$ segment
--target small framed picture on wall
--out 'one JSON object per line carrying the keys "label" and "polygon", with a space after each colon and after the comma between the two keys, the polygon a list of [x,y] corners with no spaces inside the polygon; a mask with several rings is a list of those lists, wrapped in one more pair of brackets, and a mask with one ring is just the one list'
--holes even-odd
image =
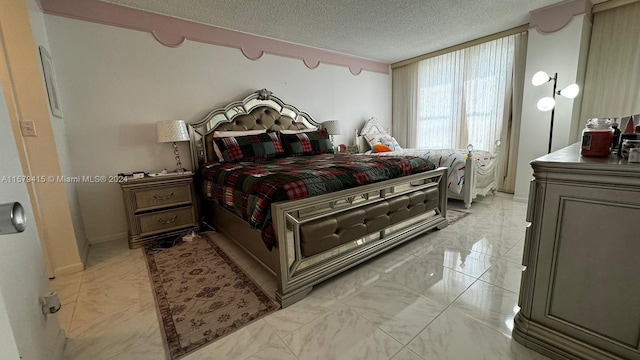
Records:
{"label": "small framed picture on wall", "polygon": [[53,115],[63,119],[63,115],[61,107],[61,103],[58,90],[53,62],[51,55],[48,52],[45,47],[39,45],[39,51],[41,59],[44,77],[50,108]]}

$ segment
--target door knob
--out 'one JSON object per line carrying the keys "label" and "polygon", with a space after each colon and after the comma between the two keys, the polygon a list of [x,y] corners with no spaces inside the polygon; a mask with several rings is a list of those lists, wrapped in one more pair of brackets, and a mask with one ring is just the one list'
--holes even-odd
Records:
{"label": "door knob", "polygon": [[24,209],[19,202],[14,202],[10,203],[0,204],[0,235],[5,234],[18,233],[24,231],[26,227],[26,218],[25,214]]}

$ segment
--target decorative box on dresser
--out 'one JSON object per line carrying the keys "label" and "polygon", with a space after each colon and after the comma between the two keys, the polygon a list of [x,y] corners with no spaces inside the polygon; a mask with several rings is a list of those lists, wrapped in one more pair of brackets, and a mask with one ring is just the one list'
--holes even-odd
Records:
{"label": "decorative box on dresser", "polygon": [[164,237],[180,234],[189,229],[199,229],[198,210],[192,173],[183,175],[171,175],[130,179],[121,183],[128,224],[128,239],[130,248],[136,248]]}
{"label": "decorative box on dresser", "polygon": [[584,158],[580,156],[580,144],[578,143],[533,161],[534,179],[531,183],[527,219],[530,224],[527,228],[523,259],[524,271],[522,277],[519,302],[520,310],[515,319],[513,338],[522,344],[555,359],[640,359],[640,164],[634,164],[613,156],[606,158]]}

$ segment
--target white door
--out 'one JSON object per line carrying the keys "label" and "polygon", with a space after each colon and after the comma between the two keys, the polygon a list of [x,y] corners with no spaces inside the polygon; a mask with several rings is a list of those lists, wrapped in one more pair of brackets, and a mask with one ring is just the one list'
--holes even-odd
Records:
{"label": "white door", "polygon": [[8,312],[4,304],[3,298],[0,293],[0,359],[19,359],[19,354],[11,326],[8,317]]}
{"label": "white door", "polygon": [[1,84],[0,82],[0,204],[18,202],[23,206],[27,217],[27,224],[24,232],[11,234],[0,234],[0,339],[0,359],[54,359],[56,339],[61,335],[57,315],[43,315],[39,302],[40,298],[49,291],[48,281],[46,275],[38,233],[33,222],[33,214],[27,189],[22,177],[23,174]]}

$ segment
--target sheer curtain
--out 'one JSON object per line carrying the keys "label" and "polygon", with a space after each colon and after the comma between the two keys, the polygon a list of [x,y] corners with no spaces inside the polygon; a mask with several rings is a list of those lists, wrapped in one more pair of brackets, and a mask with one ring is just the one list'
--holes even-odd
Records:
{"label": "sheer curtain", "polygon": [[416,147],[421,148],[457,148],[456,144],[464,142],[461,138],[466,131],[464,127],[464,122],[454,120],[463,118],[463,85],[461,79],[464,72],[462,50],[419,61],[418,83],[417,131],[413,133],[416,140]]}
{"label": "sheer curtain", "polygon": [[425,60],[419,62],[418,87],[418,122],[416,136],[416,146],[424,148],[465,148],[469,144],[473,144],[476,149],[494,150],[496,140],[500,139],[503,123],[510,113],[510,104],[516,34]]}
{"label": "sheer curtain", "polygon": [[582,107],[581,118],[586,119],[596,117],[622,117],[640,113],[640,1],[594,14],[593,27],[586,74]]}
{"label": "sheer curtain", "polygon": [[[510,169],[515,170],[514,158],[508,155],[509,148],[514,148],[512,139],[517,138],[519,131],[519,115],[512,118],[512,102],[521,103],[521,91],[518,98],[513,98],[514,74],[517,70],[521,87],[524,70],[524,56],[515,56],[526,50],[526,33],[520,33],[493,40],[477,45],[430,58],[393,70],[393,132],[402,146],[422,148],[448,148],[465,149],[469,143],[476,149],[494,151],[496,139],[502,141],[501,189],[513,192],[513,186],[504,181]],[[409,85],[407,81],[417,81],[416,85]],[[412,80],[406,78],[414,76]]]}

